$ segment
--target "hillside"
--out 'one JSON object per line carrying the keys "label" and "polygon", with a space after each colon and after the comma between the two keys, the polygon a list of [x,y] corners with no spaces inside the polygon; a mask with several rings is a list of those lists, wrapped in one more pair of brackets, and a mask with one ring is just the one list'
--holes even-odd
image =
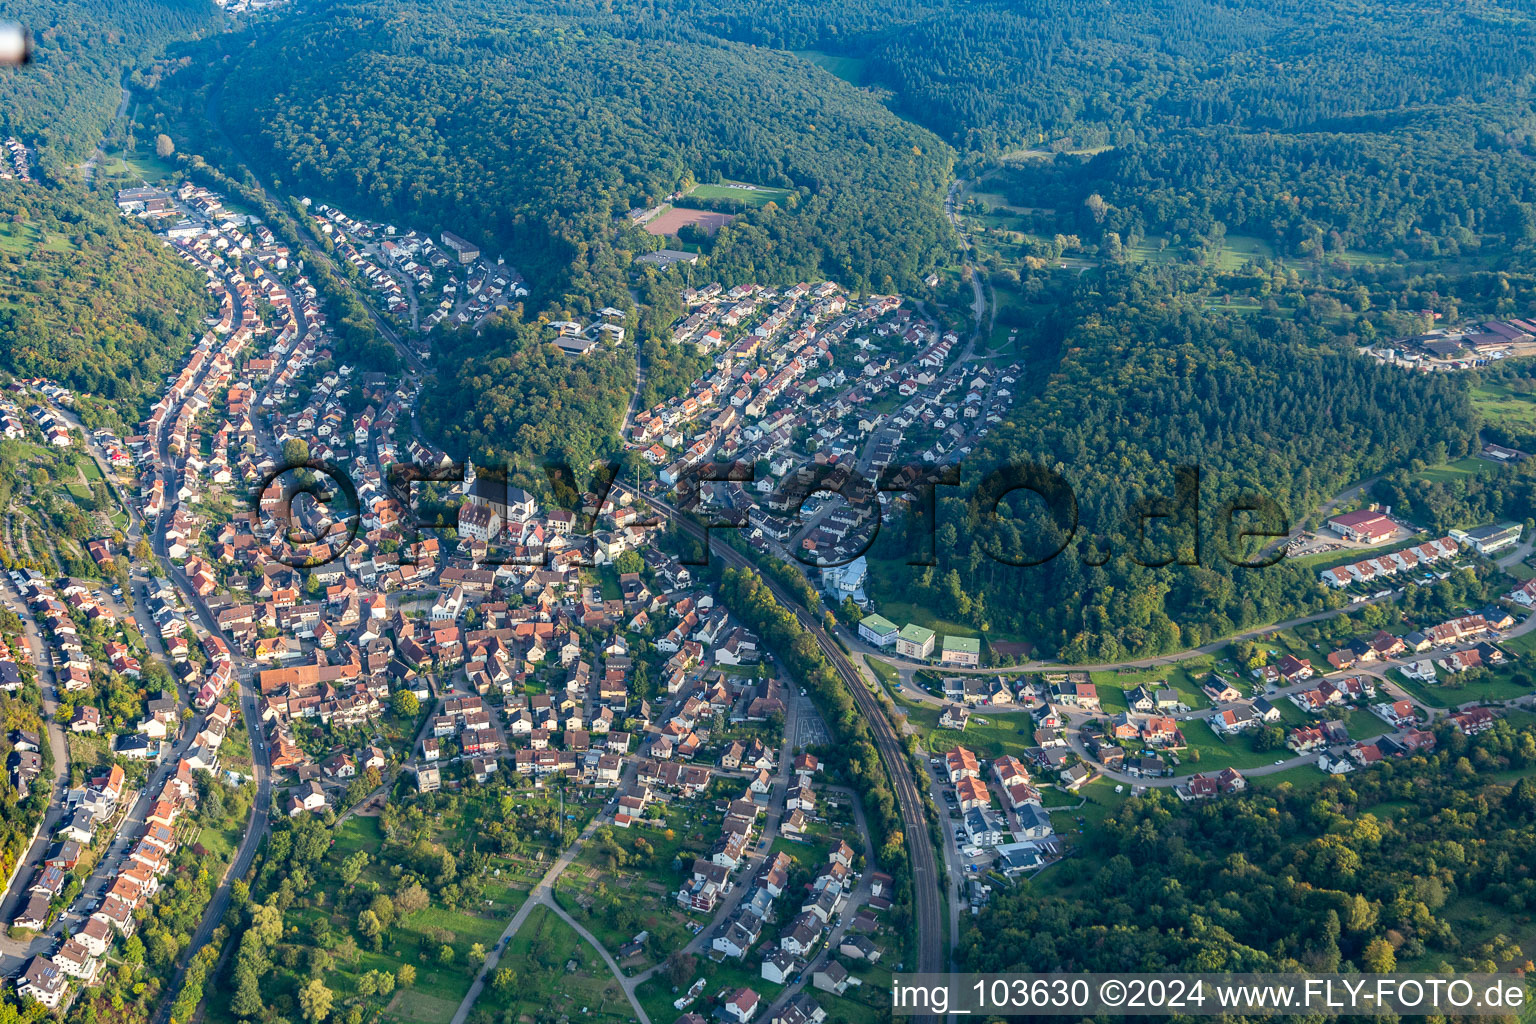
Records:
{"label": "hillside", "polygon": [[1034,883],[1001,892],[963,941],[961,963],[970,971],[1423,971],[1427,972],[1517,970],[1531,966],[1515,940],[1536,898],[1527,850],[1536,828],[1536,787],[1529,778],[1510,780],[1536,763],[1536,733],[1504,723],[1472,740],[1442,726],[1436,753],[1385,769],[1297,788],[1288,784],[1206,804],[1182,805],[1163,791],[1132,799],[1095,830],[1094,854],[1066,862]]}
{"label": "hillside", "polygon": [[725,177],[794,191],[785,200],[751,212],[720,232],[708,251],[709,277],[724,280],[838,278],[860,288],[910,288],[935,264],[951,243],[938,203],[950,168],[951,152],[936,137],[892,115],[876,99],[789,55],[706,38],[626,37],[582,18],[549,16],[515,0],[486,6],[450,1],[426,6],[409,0],[334,0],[240,51],[220,94],[222,124],[245,155],[286,190],[311,192],[386,217],[460,232],[519,265],[534,284],[536,306],[588,310],[608,302],[630,257],[660,242],[622,221],[629,209],[651,207],[680,186]]}
{"label": "hillside", "polygon": [[202,281],[144,228],[126,221],[107,202],[66,189],[9,181],[0,183],[0,368],[21,376],[48,376],[79,392],[105,400],[100,404],[82,400],[82,415],[89,421],[136,423],[176,365],[211,306]]}
{"label": "hillside", "polygon": [[169,41],[188,38],[216,24],[216,8],[206,0],[153,0],[147,3],[124,0],[23,0],[7,6],[5,16],[29,27],[33,37],[33,62],[24,68],[0,71],[0,133],[17,135],[40,146],[43,165],[61,168],[84,159],[94,148],[118,108],[125,70],[143,68]]}

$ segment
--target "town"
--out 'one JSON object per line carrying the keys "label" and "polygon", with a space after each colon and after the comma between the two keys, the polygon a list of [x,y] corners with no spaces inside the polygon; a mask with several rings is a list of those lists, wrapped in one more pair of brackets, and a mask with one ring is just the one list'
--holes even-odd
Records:
{"label": "town", "polygon": [[[420,433],[414,415],[435,325],[473,329],[529,293],[521,273],[457,235],[396,228],[303,200],[306,228],[378,315],[412,337],[399,374],[367,373],[343,362],[305,256],[208,187],[119,191],[121,214],[148,223],[205,282],[215,310],[136,434],[83,427],[67,390],[44,378],[16,382],[0,409],[5,434],[84,461],[120,506],[81,545],[95,577],[16,568],[8,574],[0,678],[8,690],[39,685],[38,723],[8,737],[12,787],[47,798],[0,906],[10,930],[0,949],[19,996],[59,1010],[147,941],[183,867],[220,834],[214,873],[190,899],[200,927],[163,1006],[202,997],[185,975],[197,945],[213,942],[237,882],[255,899],[276,900],[280,880],[258,859],[263,843],[320,828],[353,853],[336,899],[385,880],[396,823],[414,819],[425,844],[448,843],[441,808],[499,812],[525,832],[476,861],[476,893],[501,876],[521,881],[475,910],[446,904],[419,941],[436,949],[431,994],[416,988],[415,950],[387,944],[367,984],[427,1020],[459,1021],[479,1000],[516,1006],[503,959],[529,938],[573,930],[566,966],[622,1020],[816,1023],[870,1013],[898,965],[915,961],[909,864],[881,859],[859,784],[835,756],[841,729],[706,567],[688,564],[664,524],[679,507],[735,526],[746,551],[799,569],[864,686],[881,694],[919,756],[915,797],[934,812],[952,935],[997,892],[1078,855],[1094,816],[1156,788],[1199,802],[1306,773],[1329,778],[1435,749],[1437,723],[1474,736],[1532,699],[1510,676],[1526,660],[1536,584],[1527,577],[1490,602],[1388,614],[1410,585],[1448,585],[1527,563],[1532,545],[1518,524],[1472,524],[1436,538],[1379,506],[1338,513],[1287,543],[1290,559],[1324,560],[1314,587],[1339,602],[1347,633],[1306,623],[1261,630],[1161,666],[1062,667],[1029,663],[1029,645],[880,613],[864,553],[871,523],[901,491],[856,492],[849,479],[963,460],[1008,414],[1025,362],[978,347],[898,295],[855,295],[833,283],[688,287],[670,341],[708,354],[712,367],[677,397],[626,414],[621,440],[649,472],[562,507],[473,464],[428,486],[424,496],[452,514],[439,530],[414,530],[412,499],[390,486],[393,465],[448,471],[456,461]],[[572,361],[631,341],[626,312],[607,306],[589,320],[546,323],[547,342]],[[706,465],[753,465],[753,479],[698,480]],[[294,478],[323,463],[346,472],[343,488]],[[632,884],[648,894],[622,909],[606,893]],[[1457,699],[1470,679],[1494,695]]]}

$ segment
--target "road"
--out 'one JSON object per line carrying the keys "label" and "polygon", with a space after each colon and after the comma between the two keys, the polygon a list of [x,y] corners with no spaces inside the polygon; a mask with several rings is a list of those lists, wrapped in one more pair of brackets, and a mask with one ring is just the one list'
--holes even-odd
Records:
{"label": "road", "polygon": [[[0,926],[12,920],[24,903],[26,891],[52,842],[53,832],[62,816],[62,802],[68,786],[69,774],[68,748],[62,725],[56,720],[57,692],[51,655],[31,613],[26,607],[9,576],[3,575],[4,601],[21,619],[32,665],[37,666],[42,695],[47,737],[53,756],[51,800],[35,839],[20,862],[11,885],[0,903]],[[50,945],[53,940],[44,933],[25,943],[9,938],[0,939],[0,952],[3,956],[3,971],[8,977],[16,965],[11,959],[21,959]]]}
{"label": "road", "polygon": [[[945,666],[944,675],[1013,675],[1055,670],[1087,671],[1091,672],[1171,666],[1195,656],[1219,652],[1235,641],[1255,639],[1299,626],[1321,622],[1346,614],[1352,614],[1367,606],[1400,600],[1406,591],[1399,587],[1382,596],[1358,601],[1340,608],[1310,614],[1235,633],[1196,647],[1157,656],[1116,662],[1079,664],[1034,660],[1010,667],[981,667]],[[851,650],[880,660],[897,671],[903,697],[933,703],[935,698],[913,683],[912,678],[918,669],[935,667],[929,663],[893,655],[887,649],[874,647],[846,630],[840,630],[839,635]],[[1493,561],[1498,567],[1507,569],[1528,557],[1536,543],[1536,533]],[[1370,486],[1368,480],[1351,489]]]}
{"label": "road", "polygon": [[[971,339],[973,344],[981,336],[983,317],[989,306],[983,283],[983,274],[969,257],[972,247],[968,234],[964,231],[958,210],[960,192],[964,184],[963,180],[957,179],[951,183],[944,201],[945,213],[960,240],[962,250],[966,256],[964,266],[970,273],[970,279],[973,289],[973,307],[974,331]],[[991,306],[995,309],[995,295]]]}
{"label": "road", "polygon": [[[219,883],[153,1019],[154,1024],[166,1023],[192,956],[208,942],[227,910],[233,881],[248,872],[269,829],[272,791],[270,764],[253,685],[254,666],[224,634],[207,603],[195,592],[183,571],[168,558],[164,534],[172,515],[170,502],[153,524],[146,524],[133,503],[122,498],[104,454],[73,414],[65,415],[71,427],[82,432],[86,446],[130,520],[128,543],[130,551],[139,537],[147,535],[161,575],[170,580],[179,593],[183,604],[194,612],[207,634],[223,638],[236,659],[242,721],[249,737],[257,792],[243,838],[232,862]],[[169,447],[169,425],[176,420],[173,414],[163,419],[161,433],[154,441],[158,464],[167,479],[166,494],[176,494],[180,469]],[[192,722],[175,754],[178,761],[202,726],[201,715]],[[238,310],[238,294],[231,289]],[[135,567],[137,577],[144,567]]]}
{"label": "road", "polygon": [[[99,162],[104,158],[104,152],[100,142],[89,158],[80,165],[83,183],[89,188],[93,183]],[[131,97],[130,91],[125,87],[121,87],[121,93],[120,102],[108,130],[122,120]]]}
{"label": "road", "polygon": [[[156,1024],[165,1024],[192,956],[208,942],[227,911],[233,881],[247,873],[269,828],[271,800],[270,768],[253,687],[249,684],[254,671],[249,663],[237,656],[242,719],[250,739],[257,794],[241,845],[217,887],[153,1019]],[[185,605],[194,610],[205,630],[226,640],[206,602],[192,589],[184,573],[167,558],[164,533],[171,514],[168,507],[151,527],[148,536],[162,575],[171,580]],[[78,419],[66,409],[57,409],[69,425],[83,435],[88,450],[129,519],[128,542],[130,549],[144,533],[145,524],[135,505],[119,492],[114,474],[105,456]],[[141,825],[159,785],[171,769],[169,765],[159,769],[120,831],[124,835],[136,819]],[[176,461],[170,452],[166,430],[155,441],[161,468],[168,475],[168,493],[175,493]],[[171,763],[182,758],[202,726],[203,718],[198,715],[185,730]],[[146,618],[142,602],[135,602],[135,614],[141,630],[151,643],[158,635]],[[115,858],[104,857],[97,874],[121,858],[128,844],[114,845]],[[85,892],[92,893],[99,881],[94,875]],[[172,415],[164,423],[175,422]],[[143,567],[135,567],[136,577]]]}
{"label": "road", "polygon": [[824,941],[800,973],[797,980],[784,988],[760,1019],[764,1021],[773,1021],[810,982],[815,972],[827,965],[850,928],[853,920],[873,895],[870,873],[877,862],[861,800],[852,790],[844,787],[824,787],[827,792],[842,792],[850,798],[855,816],[855,822],[863,838],[863,853],[868,867],[852,892],[839,916],[831,921]]}

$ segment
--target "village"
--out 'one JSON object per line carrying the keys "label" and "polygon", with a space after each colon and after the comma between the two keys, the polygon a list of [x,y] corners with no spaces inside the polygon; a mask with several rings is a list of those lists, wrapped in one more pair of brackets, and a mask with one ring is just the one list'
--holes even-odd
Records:
{"label": "village", "polygon": [[[994,885],[1041,870],[1072,854],[1079,829],[1069,827],[1075,808],[1100,808],[1154,788],[1171,788],[1182,801],[1203,800],[1284,781],[1297,785],[1436,750],[1435,726],[1443,722],[1466,737],[1481,734],[1507,713],[1526,721],[1536,704],[1523,671],[1536,636],[1536,580],[1525,577],[1492,603],[1443,618],[1407,620],[1398,629],[1369,628],[1335,645],[1302,643],[1294,630],[1274,630],[1159,669],[1123,667],[1079,670],[977,668],[968,651],[951,646],[934,653],[932,631],[868,615],[843,639],[857,650],[931,753],[931,792],[950,818],[946,858],[973,911],[986,903]],[[1443,572],[1451,564],[1469,572],[1469,556],[1499,560],[1498,566],[1520,568],[1531,547],[1517,526],[1473,529],[1399,552]],[[1322,574],[1326,587],[1354,586],[1361,575],[1424,571],[1419,562],[1380,558]],[[1366,540],[1400,529],[1376,511],[1336,516],[1339,533]],[[1398,594],[1370,580],[1372,605]]]}
{"label": "village", "polygon": [[[500,256],[493,264],[483,258],[478,246],[451,232],[443,232],[438,242],[417,231],[400,232],[392,225],[353,219],[334,207],[324,204],[313,207],[316,229],[335,246],[335,252],[357,271],[377,302],[391,316],[414,331],[426,331],[445,321],[458,325],[478,326],[485,318],[529,295],[523,276]],[[307,209],[311,205],[308,199],[300,201]]]}

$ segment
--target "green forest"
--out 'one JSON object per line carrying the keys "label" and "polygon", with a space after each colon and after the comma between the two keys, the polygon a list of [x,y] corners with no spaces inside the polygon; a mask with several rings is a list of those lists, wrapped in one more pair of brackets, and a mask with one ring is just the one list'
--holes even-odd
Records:
{"label": "green forest", "polygon": [[634,356],[630,349],[595,351],[578,361],[569,358],[551,344],[549,332],[542,322],[527,322],[511,311],[478,330],[445,331],[439,338],[436,353],[439,371],[422,397],[421,421],[427,430],[483,468],[509,466],[533,475],[524,479],[529,487],[540,487],[543,479],[537,467],[547,458],[560,457],[581,468],[611,448],[635,378]]}
{"label": "green forest", "polygon": [[[17,375],[50,377],[72,389],[102,398],[124,423],[136,423],[159,394],[164,378],[173,372],[193,340],[192,332],[213,309],[202,277],[178,259],[144,227],[127,221],[103,199],[67,188],[9,181],[0,183],[0,368]],[[87,402],[81,415],[95,417],[94,406]],[[100,415],[111,419],[113,412],[103,408]]]}
{"label": "green forest", "polygon": [[1536,944],[1527,925],[1536,897],[1529,850],[1536,839],[1536,784],[1527,776],[1511,783],[1510,775],[1536,766],[1536,732],[1506,722],[1473,739],[1441,726],[1437,752],[1301,789],[1288,784],[1189,806],[1162,791],[1131,799],[1105,821],[1092,856],[1068,860],[1037,880],[998,893],[962,942],[961,962],[971,971],[1366,971],[1530,971]]}
{"label": "green forest", "polygon": [[544,14],[534,5],[440,3],[427,10],[401,0],[344,0],[295,17],[269,37],[221,41],[234,55],[226,78],[208,85],[219,119],[238,149],[282,189],[322,193],[346,206],[436,229],[451,229],[500,253],[529,274],[538,307],[584,312],[612,301],[631,258],[660,243],[622,220],[630,208],[652,206],[680,186],[727,177],[792,190],[783,204],[768,204],[719,232],[708,253],[711,278],[729,282],[835,277],[860,288],[912,287],[952,244],[937,201],[951,170],[952,151],[935,136],[895,116],[871,96],[792,56],[719,40],[626,37],[593,20]]}
{"label": "green forest", "polygon": [[[5,16],[29,28],[33,41],[33,61],[25,67],[0,69],[0,134],[16,134],[30,145],[38,145],[43,166],[56,174],[89,156],[120,106],[122,85],[142,82],[141,71],[166,44],[207,31],[218,23],[217,8],[206,0],[23,0],[6,6]],[[125,69],[133,70],[125,83]]]}
{"label": "green forest", "polygon": [[[1235,532],[1304,522],[1318,505],[1352,482],[1418,459],[1433,465],[1468,454],[1475,442],[1475,418],[1462,380],[1379,367],[1338,343],[1330,324],[1213,313],[1175,299],[1174,269],[1125,266],[1078,277],[1051,293],[1053,316],[1038,328],[1060,336],[1049,356],[1053,369],[963,463],[960,487],[938,487],[937,524],[894,516],[895,552],[925,551],[931,530],[938,563],[909,570],[911,593],[938,613],[986,630],[1024,635],[1045,650],[1071,660],[1111,661],[1184,649],[1239,630],[1324,607],[1311,572],[1287,564],[1252,569],[1257,546]],[[1000,467],[1023,463],[1059,475],[1073,495],[1053,502],[1019,491],[994,507],[978,498],[980,483]],[[1199,512],[1178,504],[1174,478],[1180,465],[1200,468]],[[1257,497],[1271,501],[1279,517],[1223,512],[1230,502]],[[1138,514],[1158,509],[1181,516],[1142,530]],[[1497,500],[1512,507],[1531,492],[1529,482]],[[1039,601],[1017,602],[1020,591],[1041,595]]]}

